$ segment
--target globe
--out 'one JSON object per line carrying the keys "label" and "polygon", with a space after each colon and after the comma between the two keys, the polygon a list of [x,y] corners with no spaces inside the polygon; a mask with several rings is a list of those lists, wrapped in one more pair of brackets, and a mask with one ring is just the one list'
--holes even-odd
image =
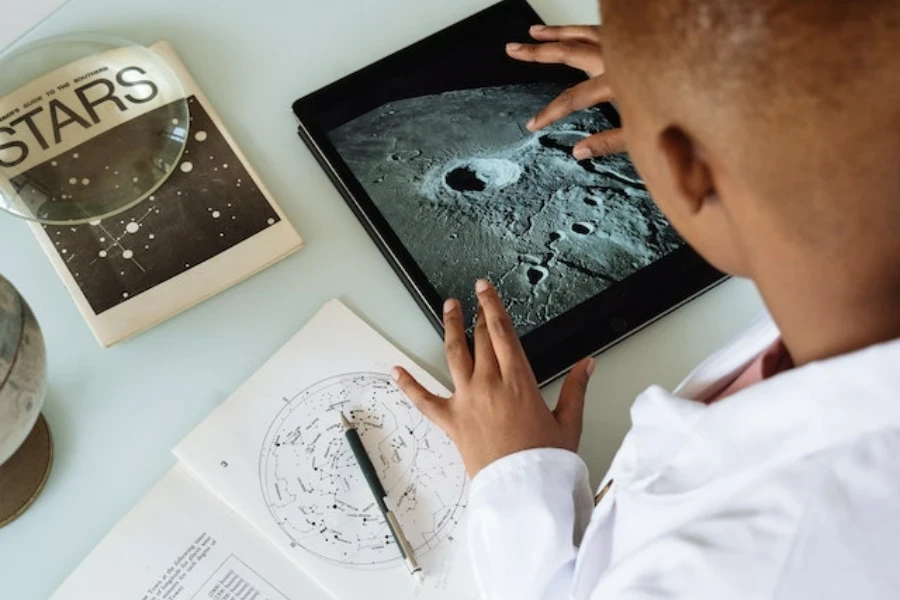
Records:
{"label": "globe", "polygon": [[0,276],[0,525],[4,524],[22,512],[42,488],[49,470],[51,450],[46,424],[40,416],[47,389],[47,363],[43,337],[38,324],[28,305],[9,281]]}

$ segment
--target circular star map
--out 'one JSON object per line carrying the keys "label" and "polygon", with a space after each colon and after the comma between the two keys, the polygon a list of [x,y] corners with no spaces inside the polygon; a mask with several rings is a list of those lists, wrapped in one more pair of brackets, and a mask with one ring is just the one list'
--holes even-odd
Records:
{"label": "circular star map", "polygon": [[385,374],[357,373],[333,377],[318,383],[288,399],[268,431],[260,456],[260,478],[263,496],[275,521],[296,546],[328,561],[356,567],[391,567],[400,560],[399,552],[345,438],[340,422],[340,411],[354,424],[388,494],[388,506],[393,510],[417,555],[423,555],[450,537],[462,513],[466,481],[465,469],[449,437],[428,422]]}

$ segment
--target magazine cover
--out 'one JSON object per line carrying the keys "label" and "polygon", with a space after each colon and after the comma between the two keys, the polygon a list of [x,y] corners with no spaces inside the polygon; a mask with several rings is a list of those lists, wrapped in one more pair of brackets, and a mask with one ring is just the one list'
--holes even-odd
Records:
{"label": "magazine cover", "polygon": [[[146,128],[158,125],[160,111],[171,111],[171,106],[186,96],[190,111],[182,113],[187,124],[172,118],[170,127],[186,136],[186,146],[172,175],[143,202],[108,219],[72,226],[30,225],[99,342],[107,347],[147,329],[254,274],[299,249],[303,242],[237,147],[216,114],[169,44],[161,41],[150,48],[181,82],[181,90],[169,84],[146,56],[126,47],[78,61],[27,85],[0,103],[0,132],[18,134],[0,147],[0,169],[25,204],[35,204],[29,193],[37,195],[52,189],[66,190],[50,202],[90,199],[90,195],[116,194],[131,187],[139,191],[146,153],[133,140],[146,138]],[[116,169],[132,153],[134,172],[126,175]],[[16,181],[28,179],[30,187],[16,186]]]}

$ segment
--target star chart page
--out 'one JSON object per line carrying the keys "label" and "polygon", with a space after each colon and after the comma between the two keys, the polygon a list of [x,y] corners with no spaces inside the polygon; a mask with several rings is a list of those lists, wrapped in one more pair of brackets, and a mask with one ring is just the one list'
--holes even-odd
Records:
{"label": "star chart page", "polygon": [[[466,556],[462,521],[466,500],[467,477],[460,458],[449,437],[428,422],[394,384],[389,374],[393,364],[403,365],[435,393],[448,394],[447,390],[337,301],[332,301],[255,375],[201,425],[174,452],[209,489],[289,555],[293,561],[338,598],[358,598],[377,588],[396,590],[397,597],[472,598],[477,596]],[[424,586],[418,593],[339,425],[341,411],[354,423],[388,494],[388,503],[413,547],[426,576]]]}

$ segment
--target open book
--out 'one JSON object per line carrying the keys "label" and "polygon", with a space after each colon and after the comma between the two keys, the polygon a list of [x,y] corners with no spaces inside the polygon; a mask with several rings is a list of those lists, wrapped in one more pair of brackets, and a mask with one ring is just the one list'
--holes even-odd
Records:
{"label": "open book", "polygon": [[[259,371],[176,448],[179,463],[101,543],[60,588],[51,600],[272,600],[384,598],[399,599],[471,600],[478,597],[466,554],[464,518],[468,479],[459,455],[448,437],[424,418],[392,382],[388,373],[395,363],[404,366],[434,392],[447,393],[443,387],[336,300],[328,304]],[[418,588],[406,567],[339,426],[341,411],[353,421],[388,493],[388,501],[426,574],[424,584]]]}

